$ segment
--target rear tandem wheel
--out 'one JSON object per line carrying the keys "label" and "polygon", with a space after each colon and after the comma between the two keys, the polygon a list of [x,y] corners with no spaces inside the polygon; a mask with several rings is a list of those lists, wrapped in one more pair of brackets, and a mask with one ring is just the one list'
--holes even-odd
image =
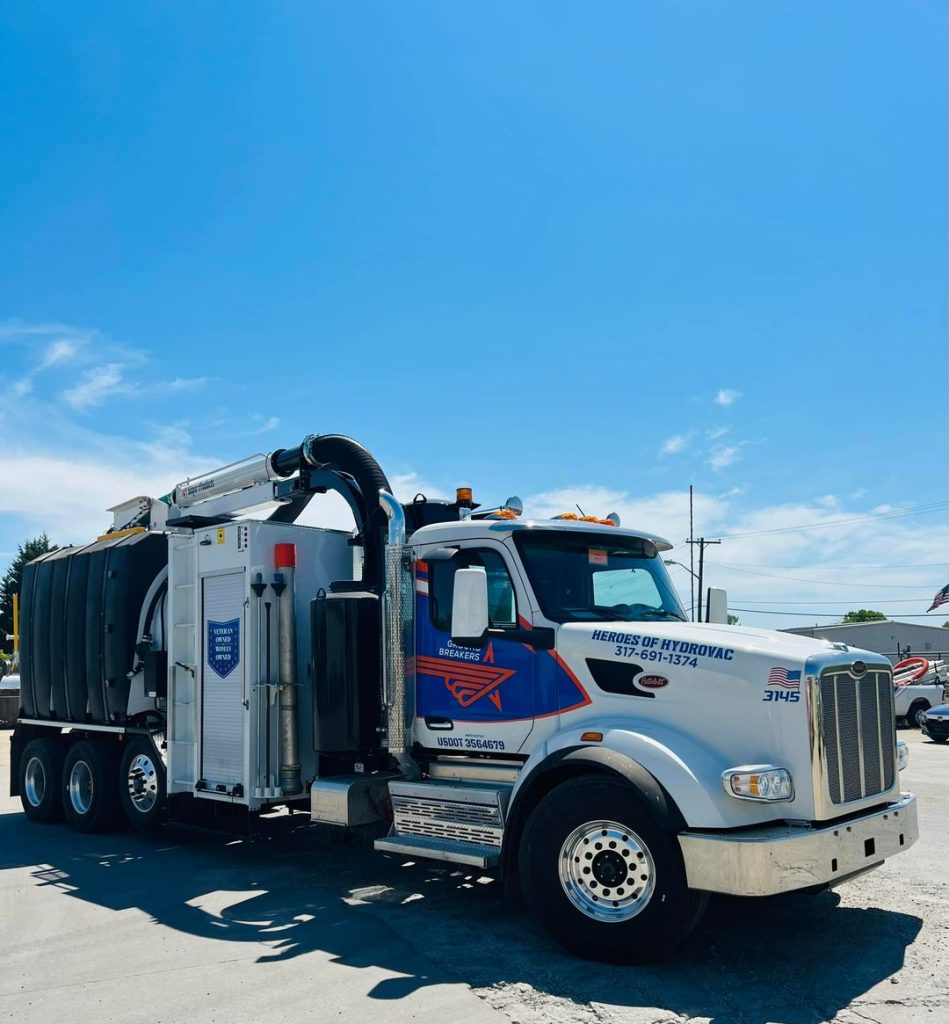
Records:
{"label": "rear tandem wheel", "polygon": [[118,766],[117,745],[110,740],[84,739],[73,744],[66,755],[63,767],[61,792],[66,820],[73,829],[80,832],[103,831],[114,825],[118,816],[119,804],[117,782]]}
{"label": "rear tandem wheel", "polygon": [[63,820],[63,804],[60,792],[59,783],[62,773],[65,745],[60,736],[36,737],[26,744],[18,765],[20,798],[24,812],[29,820],[38,823],[47,823]]}

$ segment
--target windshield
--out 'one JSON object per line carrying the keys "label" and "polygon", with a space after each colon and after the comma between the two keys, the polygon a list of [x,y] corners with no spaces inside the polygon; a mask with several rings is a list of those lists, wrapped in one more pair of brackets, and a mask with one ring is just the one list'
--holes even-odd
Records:
{"label": "windshield", "polygon": [[652,621],[664,619],[687,620],[655,546],[646,540],[585,533],[571,535],[565,532],[523,530],[515,533],[513,537],[544,615],[555,622],[598,621]]}

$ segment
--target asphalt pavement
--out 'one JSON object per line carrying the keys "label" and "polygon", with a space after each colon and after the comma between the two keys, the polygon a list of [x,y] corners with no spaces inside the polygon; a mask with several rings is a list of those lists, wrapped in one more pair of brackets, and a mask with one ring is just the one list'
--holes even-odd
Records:
{"label": "asphalt pavement", "polygon": [[908,1023],[949,1021],[949,893],[944,860],[949,847],[949,746],[936,746],[914,730],[901,729],[912,755],[902,783],[919,794],[921,838],[914,848],[836,892],[759,900],[715,899],[701,927],[681,951],[659,966],[613,968],[571,958],[550,942],[521,909],[503,900],[497,882],[464,869],[384,857],[306,824],[303,815],[275,821],[269,834],[248,839],[175,827],[145,837],[128,831],[84,837],[61,825],[29,825],[9,791],[9,732],[0,734],[0,1021],[45,1024],[256,1022],[404,1021],[635,1024],[697,1020],[724,1024]]}

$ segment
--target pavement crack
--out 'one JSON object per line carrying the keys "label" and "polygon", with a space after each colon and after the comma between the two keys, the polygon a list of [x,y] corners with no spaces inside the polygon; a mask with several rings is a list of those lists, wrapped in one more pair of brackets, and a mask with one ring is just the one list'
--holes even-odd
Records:
{"label": "pavement crack", "polygon": [[[74,989],[82,987],[128,980],[128,974],[124,973],[119,975],[102,978],[87,979],[56,985],[45,985],[40,988],[24,989],[0,994],[0,999],[5,999],[48,992]],[[246,957],[234,957],[188,965],[178,965],[146,971],[135,971],[135,977],[158,975],[166,973],[205,969],[231,963],[245,961],[254,958]]]}

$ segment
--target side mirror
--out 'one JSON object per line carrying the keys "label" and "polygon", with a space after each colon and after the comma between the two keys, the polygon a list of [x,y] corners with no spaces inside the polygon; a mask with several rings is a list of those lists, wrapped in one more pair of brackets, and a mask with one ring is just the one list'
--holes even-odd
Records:
{"label": "side mirror", "polygon": [[718,588],[708,588],[706,606],[706,621],[710,623],[723,624],[727,624],[728,620],[727,599],[727,593],[724,589]]}
{"label": "side mirror", "polygon": [[451,632],[452,641],[460,646],[480,647],[483,643],[489,625],[487,576],[484,568],[478,567],[457,569],[454,575]]}

